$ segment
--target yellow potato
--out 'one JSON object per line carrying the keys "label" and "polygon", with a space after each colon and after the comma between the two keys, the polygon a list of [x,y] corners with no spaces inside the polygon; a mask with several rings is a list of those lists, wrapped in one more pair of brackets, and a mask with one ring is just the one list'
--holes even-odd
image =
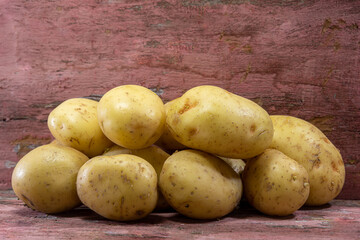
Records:
{"label": "yellow potato", "polygon": [[315,206],[322,205],[334,199],[341,191],[344,184],[345,176],[345,170],[343,161],[339,151],[320,130],[310,123],[301,119],[289,116],[275,115],[271,116],[274,126],[274,135],[271,147],[280,151],[291,158],[295,160],[300,164],[305,167],[309,175],[310,193],[305,205]]}
{"label": "yellow potato", "polygon": [[244,185],[244,194],[249,203],[258,210],[269,215],[285,216],[291,214],[300,208],[304,204],[308,197],[310,189],[308,179],[308,174],[305,168],[295,161],[279,151],[274,149],[267,149],[262,154],[255,158],[248,161],[245,167],[242,177]]}
{"label": "yellow potato", "polygon": [[148,89],[137,85],[123,85],[110,90],[101,99],[98,106],[98,119],[101,129],[108,138],[116,144],[129,149],[140,149],[150,146],[158,140],[164,131],[165,119],[165,114],[164,105],[162,101],[155,93]]}
{"label": "yellow potato", "polygon": [[84,153],[89,157],[91,157],[102,154],[106,148],[112,145],[111,141],[105,137],[99,126],[97,118],[97,108],[98,102],[92,100],[81,98],[73,98],[65,101],[55,108],[48,116],[48,126],[51,133],[60,144],[74,148]]}
{"label": "yellow potato", "polygon": [[[165,124],[164,132],[163,133],[159,139],[155,144],[160,147],[167,151],[181,150],[187,148],[187,147],[175,140],[175,139],[172,135],[167,125]],[[170,105],[175,100],[168,102],[163,106],[165,106],[165,110],[166,116]]]}
{"label": "yellow potato", "polygon": [[167,112],[166,122],[173,136],[177,141],[190,148],[199,149],[219,156],[244,159],[253,157],[264,151],[271,143],[273,132],[273,128],[271,120],[267,112],[257,104],[247,99],[231,93],[218,87],[212,86],[199,86],[189,90],[181,97],[173,101]]}
{"label": "yellow potato", "polygon": [[173,208],[180,213],[191,218],[200,219],[213,219],[222,217],[229,213],[236,207],[240,200],[242,195],[242,184],[240,176],[227,164],[219,158],[207,153],[196,150],[182,150],[171,155],[165,162],[160,175],[159,184],[164,197]]}
{"label": "yellow potato", "polygon": [[156,205],[157,199],[157,176],[153,167],[145,160],[137,156],[126,154],[111,156],[99,156],[91,159],[83,165],[79,171],[77,179],[77,189],[80,200],[91,209],[100,215],[111,220],[126,221],[135,220],[143,218],[153,211]]}
{"label": "yellow potato", "polygon": [[35,210],[47,213],[57,213],[69,210],[81,204],[76,191],[76,179],[78,171],[83,164],[88,160],[88,157],[82,153],[69,147],[53,144],[47,144],[34,149],[24,156],[17,164],[12,174],[12,187],[17,197],[23,201],[26,205]]}
{"label": "yellow potato", "polygon": [[[165,161],[170,155],[158,147],[154,145],[151,146],[143,149],[128,149],[115,145],[107,150],[103,155],[104,156],[112,156],[120,154],[131,154],[142,158],[149,162],[154,168],[159,178],[163,165]],[[170,207],[168,203],[167,203],[159,189],[158,190],[158,199],[156,207],[157,210],[164,210],[169,208]]]}

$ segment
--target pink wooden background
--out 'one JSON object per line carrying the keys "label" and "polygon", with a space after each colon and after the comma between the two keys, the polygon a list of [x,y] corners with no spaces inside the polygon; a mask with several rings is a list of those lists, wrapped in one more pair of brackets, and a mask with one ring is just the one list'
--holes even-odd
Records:
{"label": "pink wooden background", "polygon": [[360,16],[360,1],[269,0],[213,0],[183,1],[163,0],[148,1],[128,0],[58,1],[0,0],[0,189],[10,189],[10,178],[13,167],[22,156],[40,144],[48,143],[51,139],[46,123],[48,113],[61,102],[68,98],[79,97],[98,99],[109,89],[122,84],[139,84],[152,89],[166,102],[181,95],[186,89],[203,84],[216,85],[253,100],[261,105],[271,114],[288,114],[308,120],[318,126],[341,151],[346,165],[347,176],[345,186],[339,198],[348,199],[360,199]]}

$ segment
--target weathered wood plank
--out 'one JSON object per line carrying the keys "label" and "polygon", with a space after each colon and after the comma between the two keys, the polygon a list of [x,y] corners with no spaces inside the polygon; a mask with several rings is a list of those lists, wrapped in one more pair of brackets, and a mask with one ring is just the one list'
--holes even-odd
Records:
{"label": "weathered wood plank", "polygon": [[239,208],[224,218],[213,221],[203,221],[190,219],[174,212],[153,213],[144,219],[138,221],[125,223],[106,220],[85,207],[80,207],[69,212],[55,215],[49,215],[34,211],[24,206],[20,201],[16,199],[11,191],[0,191],[0,239],[7,239],[109,239],[113,238],[130,239],[144,238],[159,239],[278,239],[348,239],[358,239],[360,235],[360,200],[335,200],[321,208],[304,208],[297,211],[292,215],[287,217],[270,217],[260,214],[244,202],[240,204]]}
{"label": "weathered wood plank", "polygon": [[50,141],[51,137],[46,125],[47,114],[60,102],[70,97],[84,97],[97,98],[113,87],[123,84],[139,84],[155,90],[165,102],[179,96],[186,90],[200,84],[216,85],[256,101],[272,114],[289,114],[314,122],[341,151],[346,164],[347,176],[344,190],[339,197],[349,199],[360,199],[360,130],[360,74],[359,59],[360,37],[360,1],[285,1],[281,0],[263,1],[242,0],[228,1],[176,1],[172,0],[144,1],[109,0],[83,1],[45,1],[0,1],[0,126],[0,189],[9,188],[11,169],[24,153],[37,145]]}

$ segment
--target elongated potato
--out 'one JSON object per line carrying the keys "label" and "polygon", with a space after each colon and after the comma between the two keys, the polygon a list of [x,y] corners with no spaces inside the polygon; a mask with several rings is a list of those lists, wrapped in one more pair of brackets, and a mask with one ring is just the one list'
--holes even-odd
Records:
{"label": "elongated potato", "polygon": [[[159,178],[163,165],[165,161],[170,155],[161,149],[161,148],[154,145],[151,146],[143,149],[127,149],[117,145],[115,145],[107,150],[103,155],[104,156],[112,156],[120,154],[129,154],[137,156],[142,158],[149,162],[154,168],[157,174],[158,178]],[[166,200],[164,198],[162,194],[158,188],[158,199],[156,207],[156,210],[164,210],[169,208],[170,207]]]}
{"label": "elongated potato", "polygon": [[163,102],[155,93],[148,89],[137,85],[123,85],[112,89],[106,93],[101,99],[98,106],[98,119],[101,129],[108,138],[116,144],[129,149],[140,149],[150,146],[158,140],[164,131],[165,119],[165,111]]}
{"label": "elongated potato", "polygon": [[345,176],[345,170],[343,161],[340,152],[320,130],[310,123],[301,119],[295,117],[278,115],[271,116],[274,126],[274,135],[272,143],[270,147],[279,150],[305,167],[309,174],[310,194],[305,205],[315,206],[322,205],[334,199],[341,191],[344,184]]}
{"label": "elongated potato", "polygon": [[55,108],[48,116],[48,126],[51,133],[60,144],[74,148],[84,153],[89,157],[93,157],[102,154],[104,150],[113,144],[110,140],[105,137],[99,126],[97,116],[97,108],[98,102],[89,99],[79,98],[73,98],[65,101]]}
{"label": "elongated potato", "polygon": [[222,160],[210,154],[196,150],[182,150],[171,155],[165,162],[160,175],[159,185],[164,196],[170,205],[178,212],[186,216],[197,219],[212,219],[224,216],[232,211],[236,207],[240,200],[242,195],[242,182],[240,176],[227,164]]}
{"label": "elongated potato", "polygon": [[17,164],[12,174],[12,187],[17,197],[23,201],[26,205],[35,210],[47,213],[57,213],[69,210],[81,204],[76,192],[76,180],[77,174],[80,168],[88,159],[88,157],[75,149],[57,144],[47,144],[34,149],[24,156]]}
{"label": "elongated potato", "polygon": [[76,185],[78,194],[81,201],[92,210],[104,217],[112,220],[123,221],[127,221],[139,219],[146,217],[155,207],[157,200],[157,177],[154,168],[145,160],[137,156],[125,154],[110,156],[98,156],[91,159],[82,166],[78,173]]}
{"label": "elongated potato", "polygon": [[248,160],[243,173],[244,190],[244,194],[249,203],[258,210],[269,215],[285,216],[291,214],[303,206],[309,195],[310,190],[307,170],[294,160],[288,157],[280,151],[273,149],[267,149],[260,155],[253,159]]}
{"label": "elongated potato", "polygon": [[167,112],[166,122],[174,138],[179,142],[188,147],[205,151],[219,156],[244,159],[253,157],[264,151],[271,143],[273,132],[273,128],[271,120],[267,112],[257,104],[247,99],[231,93],[218,87],[212,86],[199,86],[189,90],[182,96],[172,102]]}

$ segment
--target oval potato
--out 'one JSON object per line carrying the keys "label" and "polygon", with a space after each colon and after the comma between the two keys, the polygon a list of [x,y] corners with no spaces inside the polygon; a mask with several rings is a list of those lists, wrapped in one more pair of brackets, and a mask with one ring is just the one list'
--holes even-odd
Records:
{"label": "oval potato", "polygon": [[124,221],[137,220],[145,217],[152,212],[156,205],[157,199],[157,176],[153,167],[145,160],[137,156],[126,154],[111,156],[98,156],[91,159],[80,168],[77,178],[77,190],[80,200],[88,207],[100,215],[111,220]]}
{"label": "oval potato", "polygon": [[165,119],[165,111],[163,102],[155,93],[148,89],[141,86],[133,85],[124,85],[112,89],[105,94],[101,99],[98,106],[98,119],[101,129],[108,138],[115,143],[120,146],[131,149],[140,149],[150,146],[158,140],[164,131]]}
{"label": "oval potato", "polygon": [[196,150],[182,150],[171,155],[165,162],[162,170],[160,176],[159,184],[164,197],[173,208],[180,213],[191,218],[200,219],[210,219],[219,218],[229,213],[236,207],[240,200],[242,195],[242,182],[240,176],[227,164],[222,160],[210,154]]}
{"label": "oval potato", "polygon": [[258,210],[268,215],[285,216],[291,214],[303,206],[309,195],[310,190],[307,170],[294,160],[288,157],[280,151],[273,149],[267,149],[260,155],[255,158],[248,160],[243,173],[242,177],[244,185],[244,194],[249,203]]}
{"label": "oval potato", "polygon": [[345,176],[345,167],[340,152],[320,130],[310,123],[304,120],[295,117],[279,115],[275,115],[270,117],[273,122],[275,131],[272,143],[270,147],[279,150],[305,167],[309,175],[310,193],[305,205],[316,206],[326,204],[337,196],[341,191],[344,184]]}
{"label": "oval potato", "polygon": [[76,191],[76,180],[77,174],[80,168],[89,158],[82,153],[69,147],[53,144],[48,144],[36,148],[25,155],[16,165],[12,174],[12,187],[17,197],[25,203],[26,205],[35,210],[46,213],[57,213],[69,210],[81,204]]}
{"label": "oval potato", "polygon": [[93,157],[102,154],[106,148],[110,147],[113,143],[105,137],[99,126],[97,116],[97,108],[98,102],[89,99],[79,98],[75,98],[71,99],[68,99],[52,110],[48,117],[48,127],[53,136],[60,144],[74,148],[84,153],[89,157]]}
{"label": "oval potato", "polygon": [[182,96],[172,102],[167,113],[166,122],[174,138],[179,142],[187,147],[202,150],[220,156],[224,157],[245,159],[253,157],[264,151],[271,143],[273,132],[273,128],[271,120],[267,112],[257,104],[247,99],[231,93],[218,87],[205,85],[193,88],[189,90]]}

